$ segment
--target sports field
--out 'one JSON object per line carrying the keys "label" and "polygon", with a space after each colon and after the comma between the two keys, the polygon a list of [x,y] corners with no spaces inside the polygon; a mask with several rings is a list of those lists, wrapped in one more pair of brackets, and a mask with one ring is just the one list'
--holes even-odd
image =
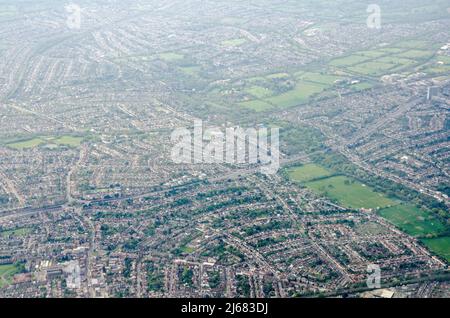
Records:
{"label": "sports field", "polygon": [[55,137],[41,136],[24,140],[13,142],[7,143],[6,146],[13,149],[20,150],[34,148],[41,145],[63,145],[73,147],[78,147],[81,143],[83,141],[83,137],[73,136],[68,135],[64,135],[59,137]]}
{"label": "sports field", "polygon": [[355,209],[366,208],[381,208],[394,205],[397,203],[382,194],[374,191],[369,187],[359,182],[344,176],[336,176],[306,183],[306,187],[323,194],[335,200],[344,206]]}
{"label": "sports field", "polygon": [[324,168],[318,165],[314,164],[308,164],[297,167],[293,167],[288,169],[287,171],[290,179],[296,182],[306,182],[320,178],[326,177],[331,175],[331,172]]}
{"label": "sports field", "polygon": [[407,72],[411,69],[427,61],[433,55],[434,51],[430,50],[427,42],[421,41],[410,40],[391,44],[390,46],[369,50],[357,51],[347,56],[335,59],[329,62],[330,66],[357,74],[378,77],[382,75],[398,72]]}
{"label": "sports field", "polygon": [[293,90],[287,92],[267,99],[269,103],[276,105],[277,108],[285,108],[294,106],[302,103],[308,100],[309,97],[322,91],[325,89],[325,86],[323,85],[303,81],[298,83]]}
{"label": "sports field", "polygon": [[445,236],[447,237],[442,237],[426,239],[422,239],[421,241],[431,250],[435,253],[444,258],[449,262],[450,262],[450,236]]}
{"label": "sports field", "polygon": [[38,138],[32,138],[34,139],[25,140],[7,144],[8,147],[18,150],[21,150],[36,147],[45,142],[42,139]]}
{"label": "sports field", "polygon": [[419,236],[436,235],[445,230],[445,226],[430,213],[422,210],[412,205],[404,204],[399,205],[380,210],[379,212],[381,216],[387,219],[405,232],[413,236]]}
{"label": "sports field", "polygon": [[66,136],[62,136],[58,138],[53,140],[53,144],[54,143],[61,145],[65,145],[75,147],[79,146],[81,142],[83,139],[82,137]]}

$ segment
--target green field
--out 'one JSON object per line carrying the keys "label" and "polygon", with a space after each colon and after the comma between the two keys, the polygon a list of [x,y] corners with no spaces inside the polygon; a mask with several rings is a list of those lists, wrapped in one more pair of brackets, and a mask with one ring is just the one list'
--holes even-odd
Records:
{"label": "green field", "polygon": [[64,145],[72,147],[78,147],[85,138],[81,137],[66,135],[58,137],[49,137],[45,136],[33,138],[28,139],[14,142],[6,143],[7,147],[18,150],[22,150],[36,147],[42,145],[51,146],[55,147],[58,145]]}
{"label": "green field", "polygon": [[307,81],[321,84],[331,86],[338,80],[342,77],[333,75],[316,73],[307,72],[305,73],[298,74],[297,78]]}
{"label": "green field", "polygon": [[[434,57],[431,64],[427,59],[435,52],[426,49],[428,45],[426,41],[406,40],[389,46],[357,51],[347,56],[334,59],[327,64],[332,67],[319,70],[297,71],[290,73],[282,72],[265,75],[256,76],[244,79],[244,84],[242,90],[246,97],[241,97],[235,102],[239,106],[259,112],[294,107],[308,102],[319,95],[324,98],[336,96],[335,90],[330,89],[336,86],[345,87],[353,91],[359,91],[373,87],[374,83],[369,79],[355,84],[349,85],[353,77],[363,75],[377,78],[384,75],[394,73],[408,74],[409,70],[416,70],[420,65],[427,66],[429,71],[440,74],[450,71],[450,67],[444,57],[438,61]],[[222,42],[228,45],[237,45],[241,39],[234,39]]]}
{"label": "green field", "polygon": [[162,53],[158,55],[159,58],[167,62],[169,62],[181,60],[184,58],[184,55],[176,53],[170,52],[165,52],[167,53]]}
{"label": "green field", "polygon": [[373,87],[373,84],[365,82],[361,82],[361,83],[354,84],[350,86],[352,90],[357,91],[368,89]]}
{"label": "green field", "polygon": [[367,56],[355,55],[351,55],[346,57],[336,59],[330,62],[330,65],[335,66],[349,66],[354,65],[359,63],[364,62],[370,59],[371,58]]}
{"label": "green field", "polygon": [[51,141],[59,145],[64,145],[76,147],[80,145],[83,139],[82,137],[66,136],[62,136],[58,138]]}
{"label": "green field", "polygon": [[425,48],[429,45],[428,44],[426,41],[418,40],[405,40],[407,41],[402,41],[396,44],[396,47],[407,48]]}
{"label": "green field", "polygon": [[380,75],[384,74],[388,70],[394,67],[395,65],[379,62],[373,61],[372,61],[364,63],[358,64],[348,68],[350,71],[366,75]]}
{"label": "green field", "polygon": [[447,76],[450,72],[450,57],[448,56],[438,56],[433,59],[428,64],[424,66],[421,70],[422,71],[430,73],[437,74],[445,73]]}
{"label": "green field", "polygon": [[287,171],[290,179],[296,182],[306,182],[320,178],[326,177],[331,175],[331,172],[324,168],[318,165],[314,164],[308,164],[297,167],[293,167],[288,169]]}
{"label": "green field", "polygon": [[221,42],[222,44],[223,45],[229,47],[238,46],[243,44],[247,42],[247,40],[243,38],[238,38],[236,39],[226,40]]}
{"label": "green field", "polygon": [[17,150],[21,150],[36,147],[45,142],[42,139],[38,138],[34,138],[32,139],[27,140],[11,143],[7,144],[6,146]]}
{"label": "green field", "polygon": [[183,253],[190,254],[194,252],[196,250],[192,247],[184,246],[183,245],[180,249]]}
{"label": "green field", "polygon": [[191,76],[197,76],[201,69],[201,67],[197,66],[187,66],[185,67],[180,67],[180,70],[184,73]]}
{"label": "green field", "polygon": [[311,189],[335,200],[344,206],[355,209],[366,208],[380,208],[395,205],[396,203],[382,194],[374,191],[369,187],[361,183],[344,176],[337,176],[306,183],[306,186]]}
{"label": "green field", "polygon": [[380,210],[380,215],[388,220],[405,232],[413,236],[419,236],[436,235],[445,230],[445,226],[437,219],[433,215],[414,206],[405,204],[404,204]]}
{"label": "green field", "polygon": [[356,73],[369,76],[380,76],[386,74],[391,73],[410,68],[424,62],[424,59],[431,57],[434,51],[426,50],[428,46],[426,41],[407,40],[396,44],[394,44],[390,47],[386,47],[370,50],[358,51],[348,56],[339,58],[332,60],[329,64],[334,67],[341,68]]}
{"label": "green field", "polygon": [[8,18],[13,17],[17,15],[19,11],[18,10],[15,5],[10,5],[0,4],[0,18]]}
{"label": "green field", "polygon": [[3,231],[0,232],[0,236],[5,237],[7,237],[11,235],[16,236],[23,236],[31,232],[31,228],[20,228],[16,229]]}
{"label": "green field", "polygon": [[450,237],[446,235],[446,237],[433,238],[429,239],[423,239],[421,240],[430,250],[444,258],[449,262],[450,262]]}
{"label": "green field", "polygon": [[13,276],[18,273],[18,268],[13,264],[7,264],[3,265],[0,265],[0,288],[7,285],[11,283],[12,281]]}
{"label": "green field", "polygon": [[270,104],[260,100],[251,100],[253,101],[248,101],[239,103],[239,105],[245,108],[251,109],[257,112],[265,111],[269,110],[273,108],[273,105]]}
{"label": "green field", "polygon": [[377,61],[388,64],[391,64],[392,68],[398,67],[402,67],[409,66],[416,64],[416,61],[410,59],[395,57],[397,56],[387,56],[389,57],[384,57],[377,60]]}
{"label": "green field", "polygon": [[418,50],[410,50],[405,52],[397,54],[397,56],[409,58],[421,58],[428,57],[432,55],[432,52],[430,51]]}
{"label": "green field", "polygon": [[246,100],[238,102],[238,105],[258,112],[263,111],[293,107],[307,102],[316,95],[322,93],[337,84],[338,81],[346,79],[341,75],[336,75],[332,72],[330,73],[320,72],[308,72],[301,71],[291,74],[285,72],[275,73],[263,76],[258,76],[245,79],[245,86],[243,90],[247,95]]}
{"label": "green field", "polygon": [[[364,56],[366,56],[372,58],[377,58],[386,55],[387,52],[385,52],[382,50],[371,50],[369,51],[359,51],[358,54]],[[399,50],[401,51],[400,48]]]}
{"label": "green field", "polygon": [[277,106],[277,108],[285,108],[295,106],[305,102],[306,101],[315,94],[322,92],[326,86],[318,84],[308,82],[304,81],[305,82],[298,82],[294,89],[276,96],[271,97],[266,99],[266,101]]}
{"label": "green field", "polygon": [[269,89],[264,87],[258,86],[253,86],[247,89],[246,90],[247,93],[257,98],[263,98],[268,97],[273,95],[273,92]]}
{"label": "green field", "polygon": [[273,73],[275,74],[271,74],[266,77],[269,79],[280,79],[289,77],[289,74],[285,73]]}

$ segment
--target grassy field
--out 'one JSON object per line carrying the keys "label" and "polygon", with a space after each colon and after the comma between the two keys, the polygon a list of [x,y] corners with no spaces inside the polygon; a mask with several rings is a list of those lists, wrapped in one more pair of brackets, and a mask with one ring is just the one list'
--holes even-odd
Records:
{"label": "grassy field", "polygon": [[31,229],[29,228],[18,228],[18,229],[2,231],[0,232],[0,236],[5,237],[7,237],[11,235],[16,236],[23,236],[31,232]]}
{"label": "grassy field", "polygon": [[273,108],[273,105],[270,104],[266,102],[259,100],[251,100],[253,101],[248,101],[239,103],[239,105],[245,108],[251,109],[257,112],[265,111],[269,110]]}
{"label": "grassy field", "polygon": [[[330,69],[326,69],[319,71],[298,71],[290,74],[283,72],[253,77],[244,80],[245,84],[243,90],[246,96],[236,103],[240,106],[259,112],[294,107],[309,102],[317,96],[325,97],[334,97],[332,88],[338,86],[346,86],[353,91],[365,90],[372,87],[374,83],[369,79],[357,84],[348,85],[352,75],[362,75],[377,78],[385,74],[398,73],[406,74],[421,65],[427,65],[429,70],[435,73],[446,73],[450,68],[447,60],[430,62],[428,58],[432,56],[433,51],[426,49],[428,45],[425,41],[406,40],[387,47],[382,47],[371,50],[356,51],[351,55],[334,59],[329,62]],[[234,41],[238,39],[222,42],[231,45],[237,45]],[[413,46],[417,43],[417,47]]]}
{"label": "grassy field", "polygon": [[287,171],[290,179],[296,182],[307,182],[316,179],[326,177],[331,175],[331,172],[324,168],[318,165],[314,164],[308,164],[297,167],[293,167],[288,169]]}
{"label": "grassy field", "polygon": [[396,44],[396,47],[407,48],[425,48],[429,45],[428,44],[426,41],[420,40],[405,40],[407,41],[402,41]]}
{"label": "grassy field", "polygon": [[243,38],[238,38],[236,39],[226,40],[221,42],[222,44],[223,45],[229,47],[238,46],[243,44],[247,42],[247,40]]}
{"label": "grassy field", "polygon": [[6,5],[0,4],[0,19],[5,18],[10,18],[16,16],[18,13],[18,9],[13,5]]}
{"label": "grassy field", "polygon": [[273,73],[275,74],[271,74],[266,77],[269,79],[280,79],[289,77],[289,74],[285,73]]}
{"label": "grassy field", "polygon": [[58,138],[51,141],[59,145],[65,145],[69,146],[76,147],[80,145],[83,139],[82,137],[66,136],[62,136]]}
{"label": "grassy field", "polygon": [[38,137],[20,141],[7,143],[6,146],[13,149],[20,150],[28,149],[36,147],[42,145],[52,146],[56,147],[58,145],[63,145],[73,147],[79,147],[84,138],[80,137],[67,135],[64,135],[59,137]]}
{"label": "grassy field", "polygon": [[383,209],[379,212],[381,216],[387,219],[405,232],[413,236],[419,236],[436,235],[445,230],[445,226],[431,214],[411,205],[403,204]]}
{"label": "grassy field", "polygon": [[351,55],[346,57],[336,59],[330,62],[330,65],[335,66],[349,66],[354,65],[359,63],[364,62],[370,59],[371,58],[367,56],[355,55]]}
{"label": "grassy field", "polygon": [[307,72],[305,73],[299,74],[297,77],[298,79],[321,84],[331,86],[338,80],[342,77],[333,75],[316,73]]}
{"label": "grassy field", "polygon": [[311,97],[315,94],[322,92],[327,86],[323,85],[302,81],[304,82],[298,82],[294,89],[290,91],[283,93],[279,95],[268,98],[266,101],[272,104],[276,105],[277,108],[285,108],[295,106],[305,102]]}
{"label": "grassy field", "polygon": [[8,147],[18,150],[21,150],[36,147],[45,142],[42,139],[38,138],[34,138],[32,139],[27,140],[11,143],[7,144]]}
{"label": "grassy field", "polygon": [[370,50],[368,51],[362,51],[358,52],[358,54],[364,56],[372,58],[377,58],[386,55],[387,52],[385,52],[381,50]]}
{"label": "grassy field", "polygon": [[381,75],[386,73],[386,71],[394,67],[395,65],[375,61],[371,61],[369,62],[361,63],[348,68],[350,71],[365,75],[371,75],[376,76]]}
{"label": "grassy field", "polygon": [[18,274],[18,269],[15,265],[11,264],[6,264],[4,265],[0,265],[0,288],[11,283],[12,282],[12,278],[17,272]]}
{"label": "grassy field", "polygon": [[362,83],[359,83],[351,85],[351,89],[355,91],[359,91],[371,88],[372,86],[373,88],[373,84],[365,82],[360,82]]}
{"label": "grassy field", "polygon": [[397,54],[397,56],[408,58],[421,58],[428,57],[432,55],[432,52],[430,51],[418,50],[410,50],[405,52]]}
{"label": "grassy field", "polygon": [[434,52],[427,49],[429,44],[425,41],[410,40],[406,40],[387,47],[380,48],[372,50],[368,50],[358,51],[348,56],[335,59],[329,63],[331,66],[352,72],[368,76],[379,76],[400,71],[404,71],[426,61]]}
{"label": "grassy field", "polygon": [[246,90],[247,93],[257,98],[263,98],[268,97],[273,95],[273,92],[269,89],[264,87],[258,86],[253,86],[247,89]]}
{"label": "grassy field", "polygon": [[448,56],[438,56],[434,58],[428,64],[423,66],[424,67],[420,70],[423,71],[427,73],[438,74],[443,74],[448,75],[450,72],[450,57]]}
{"label": "grassy field", "polygon": [[446,235],[446,237],[433,238],[429,239],[423,239],[421,240],[430,250],[444,258],[449,262],[450,262],[450,237]]}
{"label": "grassy field", "polygon": [[158,55],[159,58],[167,62],[169,62],[181,60],[184,58],[184,55],[176,53],[170,52],[165,52],[167,53],[162,53]]}
{"label": "grassy field", "polygon": [[344,206],[355,209],[364,208],[381,208],[393,205],[397,204],[396,203],[382,194],[374,191],[369,187],[356,181],[344,176],[337,176],[306,183],[307,187],[328,197],[337,201]]}
{"label": "grassy field", "polygon": [[197,66],[187,66],[185,67],[180,67],[179,69],[184,73],[191,76],[197,76],[201,69],[201,67]]}

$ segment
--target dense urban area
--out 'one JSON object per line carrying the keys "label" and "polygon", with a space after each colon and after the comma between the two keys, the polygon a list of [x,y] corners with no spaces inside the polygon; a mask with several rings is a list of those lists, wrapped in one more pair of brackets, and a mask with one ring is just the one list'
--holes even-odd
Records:
{"label": "dense urban area", "polygon": [[[375,11],[369,11],[371,3],[358,0],[315,1],[276,0],[121,0],[114,1],[0,0],[0,297],[384,297],[450,297],[450,2],[446,0],[376,1]],[[170,134],[179,127],[190,127],[200,119],[205,127],[279,128],[280,166],[276,174],[263,174],[259,163],[176,163],[171,156],[174,142]],[[380,270],[380,286],[370,286],[367,279],[375,265]],[[369,16],[379,9],[379,22],[371,25]]]}

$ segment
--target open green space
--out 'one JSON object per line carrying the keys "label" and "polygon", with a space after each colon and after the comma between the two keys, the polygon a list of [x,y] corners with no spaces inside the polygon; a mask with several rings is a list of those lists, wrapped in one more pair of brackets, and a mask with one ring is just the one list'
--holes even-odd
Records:
{"label": "open green space", "polygon": [[167,62],[169,62],[181,60],[185,57],[183,56],[185,55],[172,52],[165,52],[167,53],[162,53],[158,55],[159,58]]}
{"label": "open green space", "polygon": [[51,141],[59,145],[64,145],[76,147],[80,145],[83,139],[82,137],[66,136],[62,136]]}
{"label": "open green space", "polygon": [[336,66],[349,66],[354,65],[359,63],[364,62],[370,59],[371,58],[367,56],[355,55],[351,55],[349,56],[335,59],[329,63],[331,64],[329,65]]}
{"label": "open green space", "polygon": [[18,150],[21,150],[36,147],[45,142],[42,139],[38,138],[33,138],[27,140],[15,142],[7,144],[8,147]]}
{"label": "open green space", "polygon": [[298,75],[297,78],[307,81],[322,84],[331,86],[332,85],[342,77],[339,76],[326,74],[316,73],[306,72]]}
{"label": "open green space", "polygon": [[8,18],[16,16],[18,14],[18,10],[15,5],[0,4],[0,19],[4,18]]}
{"label": "open green space", "polygon": [[289,77],[289,74],[285,73],[273,73],[275,74],[271,74],[266,77],[269,79],[281,79]]}
{"label": "open green space", "polygon": [[446,237],[430,238],[426,238],[421,240],[429,249],[440,256],[444,258],[449,262],[450,262],[450,236],[444,236]]}
{"label": "open green space", "polygon": [[201,67],[197,66],[186,66],[184,67],[180,67],[179,69],[184,73],[191,76],[197,76],[201,69]]}
{"label": "open green space", "polygon": [[0,288],[10,284],[12,281],[13,276],[19,272],[19,271],[18,267],[13,264],[3,264],[5,265],[0,265]]}
{"label": "open green space", "polygon": [[247,101],[239,103],[239,105],[245,108],[251,109],[257,112],[265,111],[269,110],[273,108],[273,105],[270,104],[266,102],[259,100],[250,100],[252,101]]}
{"label": "open green space", "polygon": [[312,164],[307,164],[297,167],[287,168],[287,172],[290,179],[296,182],[306,182],[320,178],[326,177],[331,175],[332,173],[328,170],[318,165],[310,163]]}
{"label": "open green space", "polygon": [[281,109],[296,106],[307,102],[318,94],[325,94],[327,90],[338,84],[342,84],[347,77],[341,75],[337,75],[332,72],[328,73],[324,72],[308,72],[300,71],[290,74],[282,72],[261,76],[251,77],[244,80],[242,91],[246,93],[246,100],[238,102],[238,105],[258,112],[274,109]]}
{"label": "open green space", "polygon": [[[359,51],[358,54],[364,56],[372,58],[377,58],[385,55],[388,53],[381,50],[369,50],[367,51]],[[397,49],[400,50],[401,52],[401,49]]]}
{"label": "open green space", "polygon": [[337,58],[328,63],[332,66],[340,68],[363,75],[370,76],[380,76],[389,73],[396,72],[400,70],[404,70],[417,65],[433,55],[433,51],[429,50],[427,41],[411,40],[407,40],[388,46],[371,50],[358,51],[348,56]]}
{"label": "open green space", "polygon": [[421,40],[406,40],[395,44],[396,47],[405,48],[426,48],[428,45],[429,44],[425,41]]}
{"label": "open green space", "polygon": [[20,150],[28,149],[37,147],[41,145],[45,145],[50,148],[54,148],[62,145],[72,147],[78,147],[84,139],[83,137],[66,135],[57,137],[47,136],[42,136],[26,139],[11,142],[7,142],[5,145],[10,148]]}
{"label": "open green space", "polygon": [[445,230],[445,226],[435,217],[430,213],[422,210],[412,205],[404,204],[399,205],[380,210],[379,212],[381,216],[387,219],[405,232],[413,236],[428,236],[437,235]]}
{"label": "open green space", "polygon": [[268,97],[273,95],[273,92],[269,89],[264,87],[258,86],[253,86],[247,89],[246,90],[247,93],[257,98],[263,98]]}
{"label": "open green space", "polygon": [[381,208],[397,204],[395,202],[384,195],[376,192],[369,187],[359,182],[344,176],[336,176],[309,182],[304,185],[311,189],[335,200],[344,206],[355,209],[366,208]]}
{"label": "open green space", "polygon": [[0,231],[0,236],[4,237],[8,237],[12,235],[15,236],[23,236],[31,232],[31,228],[19,228],[15,229],[2,231]]}
{"label": "open green space", "polygon": [[294,89],[276,96],[271,97],[266,99],[266,101],[274,105],[278,108],[285,108],[295,106],[304,102],[314,95],[321,92],[325,89],[326,85],[317,84],[303,81],[298,83],[297,83]]}
{"label": "open green space", "polygon": [[434,74],[443,74],[443,73],[447,75],[450,73],[450,56],[446,56],[440,55],[442,56],[437,56],[430,61],[430,63],[428,63],[421,68],[421,71]]}
{"label": "open green space", "polygon": [[410,59],[395,57],[397,56],[386,56],[388,57],[384,57],[377,60],[378,61],[382,63],[391,64],[392,66],[392,68],[402,66],[408,66],[413,65],[417,62],[415,61]]}
{"label": "open green space", "polygon": [[378,62],[374,61],[370,61],[370,62],[363,63],[352,66],[347,69],[350,70],[350,71],[365,75],[372,75],[376,76],[381,75],[385,73],[390,69],[394,67],[394,65],[387,63]]}
{"label": "open green space", "polygon": [[359,82],[361,83],[352,84],[350,87],[351,89],[355,91],[359,91],[371,88],[375,85],[372,84],[367,82]]}
{"label": "open green space", "polygon": [[429,57],[433,54],[431,51],[419,50],[413,50],[415,49],[411,50],[397,54],[397,56],[401,57],[410,58],[420,58]]}
{"label": "open green space", "polygon": [[222,45],[229,47],[238,46],[243,44],[247,42],[247,40],[243,38],[235,38],[237,39],[233,39],[222,41]]}

